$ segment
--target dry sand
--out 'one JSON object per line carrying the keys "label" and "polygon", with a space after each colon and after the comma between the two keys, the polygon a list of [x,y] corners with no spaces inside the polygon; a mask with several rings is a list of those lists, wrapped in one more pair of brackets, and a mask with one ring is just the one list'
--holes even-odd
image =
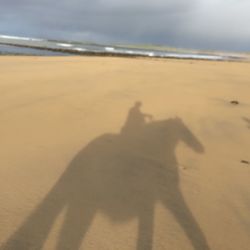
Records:
{"label": "dry sand", "polygon": [[[250,165],[242,161],[250,161],[250,63],[141,59],[106,58],[102,57],[0,57],[0,136],[1,140],[0,161],[0,249],[26,250],[41,249],[74,250],[78,249],[97,250],[165,250],[213,249],[218,250],[248,250],[250,245]],[[239,101],[239,105],[230,104],[231,99]],[[140,100],[142,107],[134,104]],[[152,122],[147,114],[154,116]]]}

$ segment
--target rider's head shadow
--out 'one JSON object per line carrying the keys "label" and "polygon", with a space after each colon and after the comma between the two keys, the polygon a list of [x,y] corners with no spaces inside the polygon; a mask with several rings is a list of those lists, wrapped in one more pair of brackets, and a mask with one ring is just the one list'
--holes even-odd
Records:
{"label": "rider's head shadow", "polygon": [[138,101],[134,103],[134,104],[129,110],[126,120],[121,130],[121,133],[127,133],[127,134],[135,132],[135,133],[144,128],[144,127],[147,123],[147,122],[152,120],[153,116],[142,112],[141,108],[142,106],[142,102]]}
{"label": "rider's head shadow", "polygon": [[[154,218],[154,209],[156,202],[161,202],[165,208],[173,214],[176,220],[180,225],[195,249],[209,249],[204,235],[198,223],[186,203],[179,186],[179,168],[177,158],[175,153],[178,142],[183,141],[190,148],[198,153],[203,153],[204,149],[202,145],[180,118],[161,120],[152,120],[152,116],[141,111],[142,103],[136,102],[128,113],[126,121],[119,134],[104,134],[96,138],[76,154],[58,181],[39,205],[7,242],[5,246],[10,246],[14,243],[17,250],[19,245],[24,245],[30,243],[36,249],[41,249],[49,234],[56,219],[63,209],[66,209],[64,222],[58,235],[57,250],[68,248],[74,250],[80,249],[84,237],[98,211],[106,215],[112,223],[124,223],[133,219],[138,220],[138,229],[137,250],[153,250]],[[15,240],[19,238],[19,243]]]}

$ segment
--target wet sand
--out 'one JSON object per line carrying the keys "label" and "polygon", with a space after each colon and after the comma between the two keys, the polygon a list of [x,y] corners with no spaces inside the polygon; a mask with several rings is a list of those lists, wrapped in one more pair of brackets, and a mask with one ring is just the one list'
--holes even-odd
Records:
{"label": "wet sand", "polygon": [[140,250],[190,249],[249,250],[250,209],[250,63],[197,61],[187,60],[134,59],[95,57],[0,57],[0,136],[1,140],[0,161],[0,249],[27,250],[34,249]]}

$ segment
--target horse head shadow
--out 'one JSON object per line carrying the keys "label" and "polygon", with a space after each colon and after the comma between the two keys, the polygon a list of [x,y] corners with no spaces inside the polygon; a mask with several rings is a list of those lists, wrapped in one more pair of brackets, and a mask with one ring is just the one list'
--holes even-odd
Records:
{"label": "horse head shadow", "polygon": [[138,218],[138,227],[137,250],[153,250],[154,208],[155,203],[159,201],[171,212],[186,234],[195,250],[209,249],[207,242],[198,224],[184,200],[179,185],[178,165],[175,151],[178,141],[182,141],[199,154],[204,152],[203,146],[187,127],[180,118],[153,121],[152,116],[142,113],[140,109],[142,104],[138,101],[129,111],[127,119],[119,134],[104,134],[95,139],[77,153],[65,171],[47,195],[24,222],[3,245],[1,249],[26,249],[42,249],[45,241],[57,217],[62,209],[66,209],[65,219],[60,231],[56,249],[60,250],[67,249],[75,250],[79,249],[86,233],[90,226],[96,213],[101,212],[107,215],[110,220],[115,223],[122,223],[134,218]]}

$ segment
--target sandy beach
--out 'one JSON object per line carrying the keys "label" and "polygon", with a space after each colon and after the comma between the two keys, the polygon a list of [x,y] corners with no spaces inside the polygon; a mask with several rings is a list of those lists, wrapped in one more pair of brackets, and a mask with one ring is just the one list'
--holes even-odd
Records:
{"label": "sandy beach", "polygon": [[0,136],[1,140],[0,161],[0,250],[78,250],[193,250],[248,250],[250,243],[250,62],[214,62],[210,61],[113,58],[102,57],[13,57],[0,57]]}

